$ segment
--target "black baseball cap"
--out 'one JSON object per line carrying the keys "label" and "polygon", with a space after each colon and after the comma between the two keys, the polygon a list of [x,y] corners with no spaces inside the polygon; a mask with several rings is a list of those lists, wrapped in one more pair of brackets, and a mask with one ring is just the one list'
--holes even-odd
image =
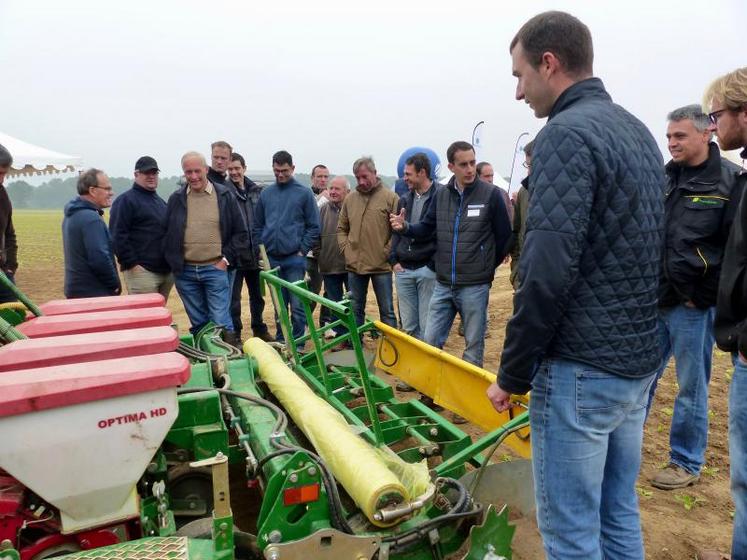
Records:
{"label": "black baseball cap", "polygon": [[157,163],[155,159],[149,156],[141,156],[137,161],[135,165],[135,171],[143,172],[152,171],[160,171]]}

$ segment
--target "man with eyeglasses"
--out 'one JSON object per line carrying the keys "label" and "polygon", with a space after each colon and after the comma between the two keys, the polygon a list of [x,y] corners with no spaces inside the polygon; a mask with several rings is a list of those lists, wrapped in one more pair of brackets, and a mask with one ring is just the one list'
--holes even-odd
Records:
{"label": "man with eyeglasses", "polygon": [[[264,245],[272,268],[279,268],[280,277],[289,282],[303,281],[306,270],[306,255],[318,242],[320,234],[319,215],[315,198],[311,189],[295,180],[293,175],[295,167],[290,153],[280,150],[272,156],[272,166],[276,182],[263,190],[256,208],[253,230],[253,238]],[[286,307],[290,301],[291,310],[292,336],[296,340],[304,334],[306,321],[305,314],[301,301],[283,288],[282,293]],[[276,340],[284,341],[279,322],[276,322]],[[302,349],[304,345],[299,345],[297,349]]]}
{"label": "man with eyeglasses", "polygon": [[[733,534],[731,556],[734,560],[747,558],[747,282],[747,202],[743,195],[725,249],[718,291],[714,328],[717,345],[721,349],[732,353],[735,367],[729,389],[729,445],[732,494],[735,506]],[[747,160],[747,67],[743,67],[717,79],[708,88],[704,97],[705,110],[710,110],[709,117],[721,148],[727,150],[742,148],[741,157]],[[704,551],[699,554],[702,560],[720,559],[722,555],[714,551]],[[738,179],[743,186],[747,183],[747,173],[742,169]]]}
{"label": "man with eyeglasses", "polygon": [[[678,389],[670,431],[670,463],[654,476],[650,484],[663,490],[681,489],[696,483],[705,460],[708,429],[708,393],[714,341],[713,328],[717,290],[725,246],[742,191],[738,178],[739,167],[721,157],[717,144],[711,142],[711,126],[700,105],[687,105],[669,113],[666,137],[672,158],[666,165],[664,240],[661,263],[662,269],[659,285],[659,329],[664,358],[656,379],[662,376],[670,356],[674,356]],[[649,409],[656,387],[655,380],[650,391]]]}
{"label": "man with eyeglasses", "polygon": [[143,156],[135,163],[134,182],[132,188],[116,198],[112,206],[109,223],[112,239],[114,252],[119,262],[129,294],[150,293],[160,292],[167,300],[174,283],[173,277],[163,252],[162,243],[166,228],[166,203],[157,193],[159,170],[156,160],[149,156]]}
{"label": "man with eyeglasses", "polygon": [[116,295],[121,294],[121,287],[115,264],[110,234],[106,224],[102,218],[104,209],[111,206],[113,191],[109,177],[102,171],[94,167],[83,172],[79,177],[77,184],[78,196],[65,206],[62,227],[65,266],[64,285],[64,293],[67,298],[77,298]]}

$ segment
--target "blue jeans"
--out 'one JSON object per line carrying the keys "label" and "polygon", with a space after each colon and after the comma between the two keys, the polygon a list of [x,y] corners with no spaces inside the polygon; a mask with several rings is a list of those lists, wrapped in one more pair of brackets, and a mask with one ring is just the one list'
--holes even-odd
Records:
{"label": "blue jeans", "polygon": [[[296,282],[305,278],[306,266],[306,257],[298,255],[291,255],[281,258],[269,256],[270,264],[273,269],[279,267],[279,277],[289,282]],[[284,302],[287,309],[290,302],[292,331],[291,335],[294,339],[298,339],[304,335],[306,324],[306,318],[303,306],[301,302],[295,295],[291,295],[289,291],[284,288],[281,291]],[[276,340],[282,342],[284,339],[279,321],[276,314]],[[304,345],[299,345],[298,349],[302,349]]]}
{"label": "blue jeans", "polygon": [[733,560],[747,559],[747,364],[739,357],[735,362],[735,367],[729,390],[729,445],[731,480],[731,490],[735,508],[732,547],[731,553]]}
{"label": "blue jeans", "polygon": [[397,324],[393,304],[392,272],[359,275],[350,271],[348,280],[352,295],[352,303],[357,325],[362,325],[365,320],[365,307],[367,298],[369,279],[373,287],[378,306],[380,319],[383,323],[396,328]]}
{"label": "blue jeans", "polygon": [[[323,277],[324,289],[327,295],[328,299],[337,302],[341,301],[344,297],[344,293],[349,289],[348,273],[340,273],[336,274],[324,274]],[[341,325],[336,326],[333,331],[339,336],[347,332],[347,329]],[[329,311],[328,316],[329,322],[333,322],[337,318]]]}
{"label": "blue jeans", "polygon": [[[698,474],[704,464],[708,429],[708,386],[710,378],[714,340],[713,327],[715,308],[711,307],[705,310],[679,305],[674,307],[660,309],[659,328],[661,344],[664,350],[664,360],[661,368],[657,374],[657,381],[663,373],[670,356],[674,355],[676,373],[679,391],[675,401],[670,433],[670,462],[679,466],[692,474]],[[650,392],[649,408],[656,388],[656,380]]]}
{"label": "blue jeans", "polygon": [[548,359],[543,362],[533,380],[530,401],[530,421],[537,518],[548,560],[624,560],[643,560],[644,554],[635,484],[639,472],[645,412],[649,390],[655,374],[639,379],[625,378],[601,371],[589,365],[564,360]]}
{"label": "blue jeans", "polygon": [[234,330],[230,314],[230,288],[229,273],[210,264],[206,265],[191,265],[185,264],[182,272],[175,276],[175,284],[191,324],[190,333],[195,334],[210,321],[230,331]]}
{"label": "blue jeans", "polygon": [[440,349],[445,343],[457,312],[461,315],[464,328],[466,346],[463,355],[464,360],[482,368],[484,351],[484,344],[490,283],[475,285],[452,287],[440,282],[436,282],[430,304],[430,309],[425,331],[425,342]]}
{"label": "blue jeans", "polygon": [[434,289],[436,276],[434,271],[426,266],[415,269],[405,269],[401,272],[395,273],[395,281],[397,290],[400,318],[403,330],[408,334],[423,341],[431,299]]}

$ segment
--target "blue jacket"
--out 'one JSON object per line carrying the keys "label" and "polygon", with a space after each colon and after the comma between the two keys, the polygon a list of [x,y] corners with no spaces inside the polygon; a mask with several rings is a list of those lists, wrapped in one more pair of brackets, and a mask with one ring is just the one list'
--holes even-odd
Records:
{"label": "blue jacket", "polygon": [[[235,196],[228,188],[221,184],[212,184],[216,194],[217,192],[222,250],[223,256],[229,261],[229,268],[233,268],[246,257],[244,253],[248,251],[249,243],[247,227]],[[167,205],[166,223],[167,227],[164,238],[163,247],[166,260],[174,274],[178,274],[182,272],[184,265],[184,235],[187,217],[187,185],[181,187],[170,196]]]}
{"label": "blue jacket", "polygon": [[288,183],[282,184],[274,183],[263,190],[256,208],[253,230],[253,237],[258,243],[263,244],[269,256],[281,258],[298,253],[305,255],[317,244],[320,234],[318,207],[311,189],[292,179]]}
{"label": "blue jacket", "polygon": [[659,368],[662,358],[657,328],[657,293],[663,232],[664,168],[661,154],[651,134],[639,120],[612,101],[600,79],[590,77],[566,89],[555,102],[546,125],[536,138],[529,180],[532,194],[528,211],[525,241],[519,264],[520,286],[514,297],[514,313],[507,326],[499,376],[500,387],[511,393],[526,393],[542,359],[560,358],[578,362],[615,375],[634,378],[647,377]]}
{"label": "blue jacket", "polygon": [[139,265],[152,272],[159,273],[169,272],[169,268],[163,253],[162,243],[166,228],[166,203],[157,193],[135,184],[131,189],[116,197],[111,208],[109,224],[114,252],[122,270],[127,270]]}
{"label": "blue jacket", "polygon": [[77,196],[65,206],[62,227],[65,266],[64,293],[67,298],[76,298],[117,295],[122,291],[113,256],[112,244],[108,228],[102,218],[103,212],[98,206]]}

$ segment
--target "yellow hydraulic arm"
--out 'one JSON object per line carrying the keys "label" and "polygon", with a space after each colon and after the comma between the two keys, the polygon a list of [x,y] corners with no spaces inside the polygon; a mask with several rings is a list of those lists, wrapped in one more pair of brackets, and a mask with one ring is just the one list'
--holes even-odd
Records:
{"label": "yellow hydraulic arm", "polygon": [[[494,410],[486,395],[487,387],[496,380],[495,374],[466,362],[376,320],[375,326],[383,335],[379,340],[376,355],[375,366],[397,377],[433,399],[435,403],[460,415],[487,432],[494,430],[525,410],[528,401],[526,397],[519,397],[514,407],[507,412],[499,413]],[[507,437],[505,443],[521,456],[527,458],[531,455],[528,428]]]}

